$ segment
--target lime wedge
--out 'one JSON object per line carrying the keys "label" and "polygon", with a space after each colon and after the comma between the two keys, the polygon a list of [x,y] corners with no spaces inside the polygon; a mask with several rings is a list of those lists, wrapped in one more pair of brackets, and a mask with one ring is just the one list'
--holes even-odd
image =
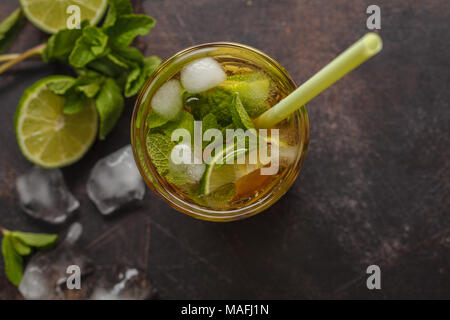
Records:
{"label": "lime wedge", "polygon": [[26,158],[37,165],[48,168],[54,168],[68,165],[78,160],[85,154],[96,138],[98,123],[97,112],[93,101],[78,113],[72,114],[63,114],[64,98],[56,95],[47,88],[49,82],[66,81],[73,78],[66,76],[51,76],[37,82],[25,91],[18,105],[15,116],[15,129],[19,147]]}
{"label": "lime wedge", "polygon": [[102,17],[107,7],[107,0],[20,0],[20,3],[27,18],[38,28],[45,32],[53,34],[60,30],[68,27],[67,24],[69,18],[75,14],[74,7],[68,8],[71,6],[76,6],[79,8],[80,18],[80,22],[86,19],[90,21],[91,25],[96,25]]}
{"label": "lime wedge", "polygon": [[[259,160],[257,164],[249,164],[248,149],[238,149],[233,144],[223,149],[223,151],[212,158],[210,164],[208,164],[206,168],[200,184],[200,189],[199,193],[201,196],[210,194],[225,185],[235,182],[245,176],[261,168],[266,165]],[[259,137],[266,140],[270,145],[278,144],[279,156],[280,164],[284,164],[286,166],[294,162],[298,154],[298,146],[291,146],[285,142],[280,140],[277,143],[274,139]],[[235,159],[235,164],[226,164],[226,159],[233,158],[239,158],[244,156],[246,157],[244,164],[237,164]],[[223,158],[222,164],[218,161]]]}
{"label": "lime wedge", "polygon": [[248,114],[251,118],[255,118],[267,110],[269,106],[267,102],[270,92],[270,87],[271,83],[269,78],[262,74],[258,73],[250,73],[250,74],[230,76],[228,79],[221,84],[222,87],[228,90],[239,93],[239,96]]}
{"label": "lime wedge", "polygon": [[254,126],[252,121],[249,116],[240,99],[238,94],[235,94],[235,95],[232,102],[230,106],[230,110],[232,117],[233,122],[234,124],[237,128],[250,129],[254,129]]}
{"label": "lime wedge", "polygon": [[222,152],[215,155],[207,166],[201,182],[200,191],[200,195],[207,195],[218,189],[220,187],[233,182],[256,170],[260,168],[260,164],[219,164],[219,159],[226,159],[239,153],[239,150],[235,151],[235,145],[230,145],[222,150]]}

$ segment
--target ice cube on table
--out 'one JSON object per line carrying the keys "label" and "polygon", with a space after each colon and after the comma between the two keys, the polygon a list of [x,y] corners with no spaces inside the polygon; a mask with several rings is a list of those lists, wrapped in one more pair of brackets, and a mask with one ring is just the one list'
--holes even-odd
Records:
{"label": "ice cube on table", "polygon": [[221,83],[226,80],[226,74],[219,63],[211,57],[206,57],[194,61],[190,63],[183,68],[181,72],[181,81],[182,85],[188,92],[193,93],[197,93],[202,92],[217,86]]}
{"label": "ice cube on table", "polygon": [[65,238],[56,248],[46,251],[40,251],[33,256],[28,263],[25,269],[23,277],[18,289],[25,299],[39,300],[60,299],[65,299],[64,289],[66,288],[66,282],[68,275],[66,271],[68,266],[73,265],[79,265],[82,275],[87,273],[92,269],[90,261],[73,246],[80,237],[82,233],[82,226],[78,223],[74,223],[70,228]]}
{"label": "ice cube on table", "polygon": [[151,106],[153,111],[157,113],[164,118],[169,120],[174,119],[182,108],[182,88],[179,81],[175,79],[168,81],[161,86],[156,92],[153,97],[151,101]]}
{"label": "ice cube on table", "polygon": [[180,180],[185,181],[188,183],[195,183],[199,182],[202,177],[205,170],[206,166],[201,159],[195,159],[194,153],[190,145],[183,144],[178,144],[173,148],[171,152],[171,156],[169,160],[169,171],[172,176],[177,176]]}
{"label": "ice cube on table", "polygon": [[95,204],[100,212],[106,216],[120,207],[134,200],[142,200],[145,194],[145,186],[140,174],[136,166],[131,147],[132,146],[128,145],[99,160],[91,171],[87,184],[87,191],[90,198]]}
{"label": "ice cube on table", "polygon": [[66,185],[62,173],[59,169],[46,169],[36,166],[28,172],[18,177],[16,181],[16,188],[19,198],[20,205],[26,213],[34,218],[53,224],[60,224],[65,222],[69,217],[79,206],[79,201],[71,194]]}
{"label": "ice cube on table", "polygon": [[89,298],[92,300],[138,300],[149,299],[151,298],[153,286],[151,281],[146,273],[134,267],[112,266],[107,267],[101,267],[97,269],[95,277],[98,277],[93,286],[92,293]]}

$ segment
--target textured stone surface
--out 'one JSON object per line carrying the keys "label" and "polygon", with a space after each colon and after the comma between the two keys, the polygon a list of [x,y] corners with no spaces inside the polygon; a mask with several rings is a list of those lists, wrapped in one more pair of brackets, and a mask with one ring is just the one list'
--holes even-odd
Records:
{"label": "textured stone surface", "polygon": [[[87,197],[85,186],[89,171],[97,160],[129,142],[129,124],[134,101],[129,101],[118,126],[106,141],[97,142],[82,161],[63,170],[67,183],[81,204],[77,217],[86,229],[82,241],[86,252],[103,263],[128,263],[149,271],[162,298],[450,298],[450,200],[449,195],[450,53],[450,2],[444,1],[409,2],[393,0],[376,2],[382,9],[382,37],[385,43],[383,52],[308,104],[311,124],[310,150],[301,175],[287,195],[269,210],[248,220],[224,224],[202,222],[175,212],[149,191],[142,205],[110,219],[101,217]],[[261,49],[283,64],[298,83],[303,82],[339,53],[365,33],[366,9],[370,1],[219,0],[171,1],[153,0],[134,2],[138,9],[157,18],[157,25],[150,35],[140,39],[138,45],[147,53],[167,58],[179,50],[191,45],[213,41],[236,41]],[[45,75],[68,72],[55,65],[46,65],[40,62],[26,62],[0,78],[0,98],[2,102],[0,172],[0,224],[8,228],[32,231],[56,231],[34,223],[20,211],[14,189],[15,178],[32,166],[21,156],[15,140],[12,119],[16,105],[24,89]],[[28,24],[11,51],[22,51],[43,41],[46,36]],[[365,268],[372,263],[380,265],[382,272],[382,291],[367,291]],[[8,283],[0,265],[0,299],[20,297],[15,288]],[[0,19],[13,10],[15,3],[2,1]]]}

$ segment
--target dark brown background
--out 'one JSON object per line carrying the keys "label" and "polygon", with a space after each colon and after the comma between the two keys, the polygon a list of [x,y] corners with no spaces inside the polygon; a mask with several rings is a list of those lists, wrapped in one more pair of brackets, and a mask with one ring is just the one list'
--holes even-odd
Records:
{"label": "dark brown background", "polygon": [[[129,126],[133,103],[131,99],[119,124],[106,141],[97,142],[82,161],[64,170],[67,183],[82,204],[75,219],[82,222],[85,229],[81,244],[97,263],[131,263],[146,269],[152,276],[162,298],[282,298],[450,298],[449,139],[450,112],[449,103],[450,1],[380,1],[196,0],[134,1],[136,9],[157,18],[157,25],[151,34],[138,40],[138,45],[147,55],[156,54],[165,59],[187,46],[212,41],[232,41],[244,43],[263,50],[284,65],[298,83],[304,81],[367,31],[365,26],[367,5],[375,3],[381,7],[384,48],[380,54],[308,104],[311,124],[310,149],[301,175],[285,197],[264,213],[244,221],[220,224],[198,221],[176,212],[148,191],[143,205],[108,219],[102,218],[86,195],[85,185],[90,169],[99,158],[129,143]],[[21,156],[15,140],[12,117],[17,103],[24,89],[44,76],[68,72],[60,67],[39,62],[26,62],[0,78],[0,143],[2,150],[0,154],[0,224],[8,228],[32,231],[56,231],[31,221],[18,207],[14,184],[16,177],[32,166]],[[28,24],[11,50],[19,53],[45,40],[46,36]],[[380,265],[382,272],[382,291],[367,291],[365,269],[372,264]],[[0,265],[0,298],[20,298],[16,290],[8,282]],[[4,1],[0,2],[0,19],[6,17],[17,5],[16,1]]]}

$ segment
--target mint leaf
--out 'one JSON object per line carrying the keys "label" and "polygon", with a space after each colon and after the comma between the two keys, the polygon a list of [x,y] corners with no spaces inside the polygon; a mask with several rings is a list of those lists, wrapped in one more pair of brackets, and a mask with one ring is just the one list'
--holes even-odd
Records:
{"label": "mint leaf", "polygon": [[69,57],[69,64],[76,68],[80,68],[86,66],[90,62],[94,60],[99,57],[103,56],[109,53],[109,48],[107,48],[108,36],[99,28],[92,26],[86,26],[82,31],[82,36],[78,38],[72,51]]}
{"label": "mint leaf", "polygon": [[66,79],[62,80],[60,79],[57,81],[51,82],[47,84],[47,88],[51,91],[57,95],[63,95],[71,88],[75,85],[76,81],[75,79]]}
{"label": "mint leaf", "polygon": [[238,94],[235,94],[235,95],[231,104],[230,110],[232,115],[233,124],[234,124],[236,128],[249,129],[255,128],[254,127],[254,125],[248,114],[241,101]]}
{"label": "mint leaf", "polygon": [[47,247],[55,243],[58,239],[58,235],[54,234],[36,233],[28,233],[17,231],[13,231],[9,233],[14,237],[18,239],[28,246],[36,247],[38,248]]}
{"label": "mint leaf", "polygon": [[220,88],[216,88],[199,94],[193,94],[185,93],[184,97],[185,105],[190,108],[191,112],[196,120],[202,120],[207,114],[212,113],[216,118],[219,124],[224,127],[228,125],[233,121],[230,113],[229,106],[233,99],[233,93],[227,90]]}
{"label": "mint leaf", "polygon": [[102,77],[102,74],[94,70],[83,68],[75,68],[76,73],[81,77],[93,78]]}
{"label": "mint leaf", "polygon": [[[208,113],[202,120],[202,136],[203,138],[203,134],[209,129],[216,129],[220,130],[221,128],[222,127],[218,124],[217,119],[215,115],[211,113]],[[202,143],[204,149],[209,143],[210,145],[211,141],[210,141],[203,141]]]}
{"label": "mint leaf", "polygon": [[233,183],[229,183],[220,187],[211,193],[209,194],[204,196],[204,201],[210,206],[214,208],[219,208],[224,207],[231,201],[232,201],[236,194],[236,185]]}
{"label": "mint leaf", "polygon": [[112,47],[125,47],[129,46],[136,36],[141,35],[146,35],[152,29],[155,24],[155,20],[147,15],[128,14],[122,15],[117,18],[114,24],[106,28],[106,33],[110,39],[110,43]]}
{"label": "mint leaf", "polygon": [[15,237],[11,237],[12,244],[15,250],[19,255],[24,256],[28,255],[30,254],[32,250],[31,247],[22,242],[21,240]]}
{"label": "mint leaf", "polygon": [[85,76],[81,76],[75,79],[60,80],[47,84],[47,88],[56,94],[65,97],[63,112],[66,114],[73,114],[78,112],[88,105],[90,103],[90,99],[95,97],[99,91],[103,80],[102,76],[91,77]]}
{"label": "mint leaf", "polygon": [[113,51],[114,55],[126,62],[132,61],[135,62],[143,62],[143,58],[144,59],[142,54],[137,48],[133,47],[121,47],[119,48],[114,48]]}
{"label": "mint leaf", "polygon": [[10,282],[16,286],[20,284],[23,274],[23,256],[29,255],[32,251],[31,247],[44,248],[53,244],[58,240],[58,235],[52,234],[46,234],[28,233],[17,231],[9,231],[2,229],[3,234],[2,245],[2,253],[5,265],[5,273]]}
{"label": "mint leaf", "polygon": [[69,93],[69,91],[74,90],[81,92],[88,98],[93,98],[97,94],[100,89],[100,86],[103,82],[103,77],[99,75],[94,77],[90,76],[81,76],[76,79],[67,79],[51,82],[47,84],[47,88],[57,95],[65,95]]}
{"label": "mint leaf", "polygon": [[181,110],[175,119],[172,120],[168,122],[159,128],[160,133],[161,132],[170,138],[173,131],[180,128],[188,130],[192,139],[194,136],[194,117],[188,112],[184,110]]}
{"label": "mint leaf", "polygon": [[89,71],[96,72],[97,74],[109,77],[114,78],[122,74],[127,72],[128,67],[120,62],[114,55],[110,54],[107,55],[94,60],[87,65]]}
{"label": "mint leaf", "polygon": [[135,95],[138,93],[149,76],[157,67],[161,61],[158,57],[154,56],[144,58],[141,52],[135,48],[131,47],[126,48],[116,48],[105,57],[95,60],[89,64],[89,67],[97,70],[111,77],[114,77],[123,89],[125,97],[130,97]]}
{"label": "mint leaf", "polygon": [[140,90],[148,78],[155,70],[159,65],[162,60],[155,56],[152,56],[147,58],[143,59],[137,63],[131,64],[132,69],[127,78],[127,82],[126,82],[124,91],[126,97],[131,97],[137,94]]}
{"label": "mint leaf", "polygon": [[84,93],[78,90],[77,91],[78,87],[73,87],[67,91],[64,95],[65,100],[64,102],[63,113],[66,114],[74,114],[80,111],[84,108],[89,104],[89,100],[88,99]]}
{"label": "mint leaf", "polygon": [[160,58],[156,56],[150,56],[145,58],[144,59],[144,70],[147,78],[156,70],[161,63],[162,62]]}
{"label": "mint leaf", "polygon": [[99,91],[100,90],[100,86],[102,82],[102,79],[96,79],[91,82],[83,85],[80,85],[76,88],[81,92],[88,98],[94,98]]}
{"label": "mint leaf", "polygon": [[211,107],[211,111],[216,117],[220,125],[225,126],[231,123],[232,119],[230,112],[229,107],[232,102],[233,98],[233,94],[227,91],[220,88],[216,88],[207,94],[208,102]]}
{"label": "mint leaf", "polygon": [[162,134],[154,133],[154,134],[148,134],[146,143],[148,152],[152,161],[160,175],[166,175],[168,172],[168,168],[171,151],[174,145],[170,138]]}
{"label": "mint leaf", "polygon": [[49,62],[55,61],[63,63],[68,63],[69,57],[77,41],[82,35],[82,29],[64,29],[59,31],[55,34],[50,37],[45,48],[43,52],[43,57],[44,61]]}
{"label": "mint leaf", "polygon": [[204,133],[205,132],[209,129],[218,129],[220,130],[221,128],[217,121],[217,119],[215,115],[211,113],[208,113],[202,120],[202,137]]}
{"label": "mint leaf", "polygon": [[121,59],[120,55],[117,55],[113,53],[107,55],[107,58],[118,67],[119,67],[122,69],[129,69],[129,65],[121,60]]}
{"label": "mint leaf", "polygon": [[25,20],[23,13],[21,9],[17,9],[10,15],[4,20],[0,24],[0,53],[5,52],[12,43],[16,37],[18,33],[24,24]]}
{"label": "mint leaf", "polygon": [[96,106],[99,114],[100,120],[99,138],[104,139],[108,133],[112,130],[120,116],[123,110],[124,104],[124,100],[120,89],[112,78],[108,78],[104,83],[96,99]]}
{"label": "mint leaf", "polygon": [[237,129],[234,124],[235,123],[232,123],[222,128],[221,131],[223,136],[226,137],[226,130],[229,129]]}
{"label": "mint leaf", "polygon": [[99,75],[95,76],[91,76],[87,75],[88,76],[81,76],[77,78],[75,86],[77,91],[82,93],[88,98],[94,98],[100,90],[105,80],[104,76]]}
{"label": "mint leaf", "polygon": [[209,105],[207,97],[203,96],[199,94],[193,94],[186,92],[185,92],[183,97],[184,103],[190,110],[196,120],[202,120],[207,114],[211,113],[211,106]]}
{"label": "mint leaf", "polygon": [[122,71],[120,73],[116,73],[116,79],[121,85],[124,90],[124,94],[127,98],[137,94],[145,80],[143,73],[144,65],[144,59],[142,54],[139,50],[135,48],[130,47],[128,48],[115,48],[111,54],[110,53],[110,58],[116,65],[121,67]]}
{"label": "mint leaf", "polygon": [[159,127],[165,124],[169,121],[167,118],[163,117],[158,113],[151,109],[149,114],[147,118],[147,126],[151,129]]}
{"label": "mint leaf", "polygon": [[108,0],[109,7],[107,15],[104,22],[103,27],[108,27],[114,25],[118,17],[125,14],[129,14],[133,13],[133,9],[131,4],[129,0]]}
{"label": "mint leaf", "polygon": [[124,89],[124,93],[125,97],[131,97],[137,94],[142,86],[146,79],[145,75],[142,68],[140,64],[132,62],[130,64],[131,69],[127,77]]}
{"label": "mint leaf", "polygon": [[23,268],[23,259],[15,250],[12,243],[12,237],[10,233],[5,234],[2,240],[2,252],[5,265],[5,271],[6,275],[10,282],[16,286],[18,286],[22,280]]}

